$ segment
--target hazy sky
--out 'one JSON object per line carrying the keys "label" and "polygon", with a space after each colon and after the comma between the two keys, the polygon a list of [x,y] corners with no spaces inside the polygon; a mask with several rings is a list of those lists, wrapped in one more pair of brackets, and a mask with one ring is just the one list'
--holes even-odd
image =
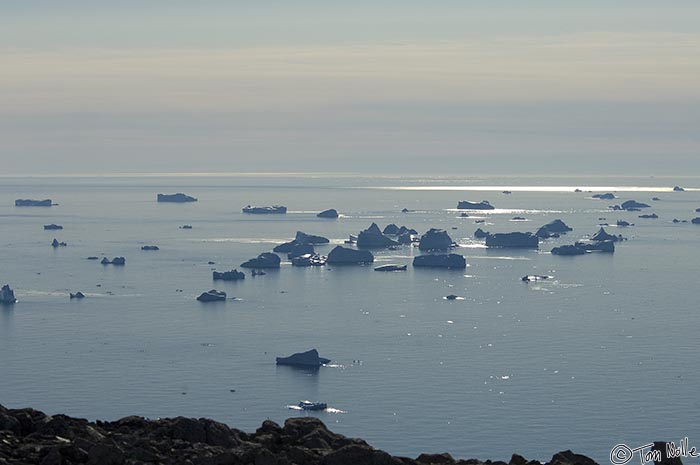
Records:
{"label": "hazy sky", "polygon": [[700,5],[699,1],[595,0],[337,1],[18,1],[0,0],[0,174],[137,172],[336,171],[463,174],[516,171],[605,173],[609,170],[634,174],[700,174]]}

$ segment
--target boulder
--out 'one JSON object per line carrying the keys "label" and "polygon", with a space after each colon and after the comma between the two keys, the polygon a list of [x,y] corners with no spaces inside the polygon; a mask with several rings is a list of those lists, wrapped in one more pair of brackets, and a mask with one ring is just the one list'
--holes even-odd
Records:
{"label": "boulder", "polygon": [[158,251],[159,249],[159,247],[155,245],[146,245],[141,247],[141,250],[146,251]]}
{"label": "boulder", "polygon": [[16,199],[15,202],[15,206],[20,207],[51,207],[53,204],[51,199],[38,200],[30,199]]}
{"label": "boulder", "polygon": [[10,286],[6,284],[0,290],[0,304],[13,304],[17,302],[17,299],[15,298],[14,291],[10,287]]}
{"label": "boulder", "polygon": [[591,238],[591,240],[596,241],[610,241],[615,242],[623,240],[622,236],[618,236],[612,235],[606,232],[602,226]]}
{"label": "boulder", "polygon": [[369,228],[360,232],[357,237],[357,246],[360,248],[384,248],[399,245],[398,242],[384,235],[379,228],[376,223],[372,223]]}
{"label": "boulder", "polygon": [[295,241],[300,244],[326,244],[330,242],[328,238],[321,236],[307,234],[297,230],[294,242]]}
{"label": "boulder", "polygon": [[196,202],[198,199],[194,197],[187,195],[183,193],[177,193],[175,194],[157,194],[157,202],[178,203]]}
{"label": "boulder", "polygon": [[486,238],[489,234],[489,233],[484,231],[480,228],[478,228],[474,233],[474,237],[478,239],[482,239]]}
{"label": "boulder", "polygon": [[486,238],[486,243],[487,247],[504,248],[528,248],[537,249],[539,245],[539,238],[531,233],[514,232],[512,233],[503,233],[489,234]]}
{"label": "boulder", "polygon": [[112,260],[111,261],[105,257],[101,260],[101,264],[106,265],[112,264],[113,265],[121,266],[125,265],[125,258],[123,257],[116,257]]}
{"label": "boulder", "polygon": [[462,255],[454,254],[432,254],[428,255],[421,255],[414,258],[413,263],[413,267],[433,267],[438,268],[461,269],[466,268],[466,260]]}
{"label": "boulder", "polygon": [[336,209],[329,209],[321,212],[317,214],[317,217],[322,218],[334,219],[338,218],[339,215]]}
{"label": "boulder", "polygon": [[496,208],[491,205],[488,201],[484,200],[480,202],[474,202],[463,200],[465,201],[459,201],[458,204],[457,209],[480,210],[493,210]]}
{"label": "boulder", "polygon": [[625,227],[634,226],[634,225],[624,220],[617,220],[616,225],[619,227]]}
{"label": "boulder", "polygon": [[65,242],[59,242],[55,237],[50,245],[55,248],[59,247],[63,247],[67,246],[67,243]]}
{"label": "boulder", "polygon": [[183,225],[179,227],[179,229],[183,229],[188,230],[194,228],[190,225]]}
{"label": "boulder", "polygon": [[431,228],[421,238],[419,244],[419,248],[421,251],[440,250],[448,250],[455,245],[454,244],[451,238],[446,231],[441,229]]}
{"label": "boulder", "polygon": [[212,289],[212,290],[205,292],[201,294],[196,299],[197,301],[204,302],[225,301],[227,296],[225,292]]}
{"label": "boulder", "polygon": [[614,199],[617,197],[612,193],[606,193],[602,194],[596,194],[591,197],[593,198],[608,200]]}
{"label": "boulder", "polygon": [[213,271],[213,280],[233,281],[245,279],[245,274],[242,272],[240,272],[236,269],[228,271],[222,272]]}
{"label": "boulder", "polygon": [[75,293],[69,293],[70,300],[71,299],[81,299],[85,297],[85,295],[81,292],[79,291]]}
{"label": "boulder", "polygon": [[358,250],[347,248],[341,246],[337,246],[328,254],[327,263],[330,264],[360,264],[371,263],[374,261],[374,257],[371,252],[364,250]]}
{"label": "boulder", "polygon": [[676,192],[683,192],[686,190],[682,187],[678,186],[674,186],[673,191]]}
{"label": "boulder", "polygon": [[279,268],[281,262],[280,258],[275,253],[266,252],[261,254],[257,257],[247,261],[242,264],[241,263],[241,267],[248,268]]}
{"label": "boulder", "polygon": [[44,230],[62,230],[63,228],[63,226],[55,224],[48,224],[50,225],[45,225],[43,226]]}
{"label": "boulder", "polygon": [[394,225],[393,223],[386,226],[383,231],[383,234],[392,235],[398,235],[399,233],[399,228],[395,223]]}
{"label": "boulder", "polygon": [[301,353],[296,353],[287,357],[276,357],[276,364],[279,365],[299,366],[306,367],[319,367],[324,364],[330,363],[331,360],[320,357],[318,351],[315,349],[311,349]]}
{"label": "boulder", "polygon": [[647,219],[658,219],[658,215],[654,213],[650,214],[645,214],[637,216],[640,218]]}
{"label": "boulder", "polygon": [[311,255],[315,254],[315,250],[313,244],[306,244],[296,243],[291,249],[287,255],[288,259],[292,259],[304,255]]}

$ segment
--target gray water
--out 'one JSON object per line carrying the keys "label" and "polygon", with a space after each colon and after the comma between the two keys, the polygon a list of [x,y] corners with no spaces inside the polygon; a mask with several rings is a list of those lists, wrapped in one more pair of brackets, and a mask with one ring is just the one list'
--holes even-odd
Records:
{"label": "gray water", "polygon": [[[622,442],[635,446],[658,440],[700,439],[697,419],[700,345],[697,301],[700,225],[671,223],[672,218],[691,219],[700,205],[700,191],[670,192],[672,185],[700,186],[700,178],[380,178],[353,176],[227,176],[1,178],[0,187],[0,284],[11,283],[20,302],[0,309],[0,403],[9,407],[26,407],[95,419],[116,419],[126,415],[211,417],[250,432],[267,418],[280,422],[290,416],[309,414],[288,409],[302,398],[326,402],[339,411],[314,413],[338,433],[364,438],[374,446],[401,455],[448,451],[456,456],[507,460],[513,452],[542,460],[567,447],[607,464],[611,447]],[[230,269],[302,231],[332,238],[332,245],[316,248],[323,253],[375,221],[382,228],[391,222],[424,231],[433,226],[447,229],[470,266],[460,271],[411,269],[403,273],[376,273],[369,267],[294,268],[285,259],[280,270],[234,283],[212,282],[211,271]],[[540,251],[488,250],[471,236],[478,226],[492,232],[531,231],[558,217],[575,229],[568,236],[543,242]],[[595,232],[603,216],[612,224],[624,218],[637,226],[607,229],[630,238],[615,253],[570,257],[550,256],[549,249]],[[636,218],[641,213],[608,211],[610,203],[572,190],[589,186],[617,187],[619,198],[650,202],[658,220]],[[273,358],[313,347],[334,364],[313,373],[276,366]],[[488,200],[498,207],[480,226],[452,209],[460,199]],[[376,263],[409,263],[417,248],[376,251]],[[240,213],[244,205],[287,204],[288,215],[257,216]],[[194,301],[198,294],[214,287],[237,299],[206,305]],[[192,204],[157,204],[158,193],[184,192],[200,199]],[[60,205],[49,208],[16,208],[14,198],[49,198]],[[126,256],[126,267],[104,266],[85,257]],[[337,220],[316,219],[316,211],[336,207],[343,216]],[[553,275],[554,280],[525,284],[519,279],[526,274]],[[63,224],[64,231],[43,231],[42,224]],[[70,301],[67,293],[81,290],[88,298]],[[55,249],[48,244],[55,237],[69,246]],[[159,245],[160,252],[140,251],[145,244]],[[446,294],[461,295],[465,300],[444,301]],[[510,221],[513,216],[526,216],[527,222]]]}

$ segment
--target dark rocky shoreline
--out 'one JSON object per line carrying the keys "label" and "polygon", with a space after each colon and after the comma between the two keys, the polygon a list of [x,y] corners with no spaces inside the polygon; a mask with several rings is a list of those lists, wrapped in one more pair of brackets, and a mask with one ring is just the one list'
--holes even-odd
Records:
{"label": "dark rocky shoreline", "polygon": [[[448,454],[423,454],[415,459],[394,456],[370,446],[362,439],[352,439],[329,431],[319,419],[312,417],[290,418],[281,426],[268,420],[254,433],[246,433],[210,419],[177,418],[153,420],[132,416],[111,422],[98,421],[92,422],[63,415],[50,416],[33,409],[6,409],[0,405],[0,465],[13,464],[36,464],[47,465],[88,464],[93,465],[150,464],[233,465],[243,464],[266,465],[316,464],[321,465],[408,465],[447,464],[482,465],[542,465],[537,461],[529,461],[518,455],[513,455],[509,463],[475,460],[456,460]],[[591,458],[565,451],[554,455],[546,465],[598,465]]]}

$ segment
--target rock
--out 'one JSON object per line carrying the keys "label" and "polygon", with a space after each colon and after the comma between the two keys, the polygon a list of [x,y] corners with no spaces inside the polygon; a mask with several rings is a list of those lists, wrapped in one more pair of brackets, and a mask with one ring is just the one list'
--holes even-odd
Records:
{"label": "rock", "polygon": [[623,240],[622,236],[616,236],[609,234],[601,227],[591,238],[591,240],[596,241],[610,241],[615,242]]}
{"label": "rock", "polygon": [[466,200],[464,201],[459,201],[458,204],[457,209],[480,210],[493,210],[496,208],[491,205],[488,201],[484,200],[480,202],[471,202]]}
{"label": "rock", "polygon": [[296,353],[287,357],[276,357],[276,364],[279,365],[299,366],[306,367],[319,367],[324,364],[330,363],[330,359],[320,357],[318,351],[315,349],[311,349],[301,353]]}
{"label": "rock", "polygon": [[0,290],[0,304],[13,304],[17,302],[13,291],[7,283]]}
{"label": "rock", "polygon": [[441,229],[431,228],[421,238],[419,244],[419,248],[421,251],[440,250],[448,250],[455,245],[447,232]]}
{"label": "rock", "polygon": [[375,271],[385,272],[406,271],[407,269],[407,265],[387,264],[385,265],[379,266],[374,268]]}
{"label": "rock", "polygon": [[399,245],[398,242],[384,235],[379,228],[376,223],[372,223],[369,228],[360,232],[357,237],[357,247],[362,248],[384,248]]}
{"label": "rock", "polygon": [[603,194],[596,194],[591,197],[593,198],[605,200],[609,200],[617,198],[613,193],[605,193]]}
{"label": "rock", "polygon": [[322,218],[324,218],[335,219],[339,217],[337,210],[333,209],[329,209],[321,212],[317,214],[317,217]]}
{"label": "rock", "polygon": [[243,213],[254,214],[287,214],[287,207],[278,205],[261,207],[257,206],[252,206],[248,205],[242,209]]}
{"label": "rock", "polygon": [[206,302],[225,301],[227,296],[225,292],[213,289],[203,293],[198,296],[195,300],[202,302]]}
{"label": "rock", "polygon": [[395,224],[391,224],[387,225],[382,232],[384,233],[382,234],[393,235],[398,235],[399,233],[399,227]]}
{"label": "rock", "polygon": [[236,269],[228,271],[222,272],[213,271],[213,280],[233,281],[245,279],[245,274],[242,272],[240,272]]}
{"label": "rock", "polygon": [[659,201],[662,200],[658,197],[654,197],[650,200],[655,201]]}
{"label": "rock", "polygon": [[545,238],[557,237],[561,234],[565,234],[573,229],[566,225],[561,219],[556,219],[551,222],[539,228],[535,234],[538,238],[547,239]]}
{"label": "rock", "polygon": [[482,239],[486,238],[489,234],[489,233],[484,231],[480,228],[478,228],[474,233],[474,237],[478,239]]}
{"label": "rock", "polygon": [[96,256],[90,256],[85,259],[90,260],[97,260],[100,258]]}
{"label": "rock", "polygon": [[55,237],[50,245],[55,248],[59,247],[63,247],[67,246],[67,243],[65,242],[59,242]]}
{"label": "rock", "polygon": [[695,211],[696,213],[700,212],[700,208],[696,208]]}
{"label": "rock", "polygon": [[654,213],[650,214],[645,214],[637,216],[640,218],[647,219],[658,219],[658,215]]}
{"label": "rock", "polygon": [[292,259],[304,255],[315,255],[315,250],[313,244],[302,244],[296,243],[291,249],[287,255],[288,259]]}
{"label": "rock", "polygon": [[513,221],[525,221],[528,220],[524,217],[517,216],[510,219]]}
{"label": "rock", "polygon": [[254,277],[257,276],[263,276],[267,274],[264,271],[260,270],[255,270],[255,269],[251,271],[251,275]]}
{"label": "rock", "polygon": [[512,191],[506,190],[502,191],[502,194],[507,195],[513,194],[512,193]]}
{"label": "rock", "polygon": [[125,258],[123,257],[115,257],[112,261],[108,260],[106,257],[101,260],[101,264],[106,265],[113,264],[111,265],[121,266],[125,265]]}
{"label": "rock", "polygon": [[192,197],[184,194],[185,193],[178,193],[174,194],[157,194],[157,202],[182,203],[192,202],[196,202],[197,198]]}
{"label": "rock", "polygon": [[51,207],[53,204],[51,199],[38,200],[30,199],[16,199],[15,202],[15,206],[20,207]]}
{"label": "rock", "polygon": [[148,251],[158,251],[159,249],[159,247],[154,245],[146,245],[141,247],[141,250]]}
{"label": "rock", "polygon": [[183,225],[178,228],[180,229],[184,229],[186,230],[194,228],[190,225]]}
{"label": "rock", "polygon": [[700,217],[695,217],[697,218],[693,218],[691,221],[692,224],[700,224]]}
{"label": "rock", "polygon": [[322,244],[326,244],[330,242],[328,238],[321,236],[307,234],[298,230],[295,237],[295,241],[300,244],[315,244],[313,245]]}
{"label": "rock", "polygon": [[347,248],[341,246],[337,246],[328,254],[327,263],[330,264],[362,264],[371,263],[374,261],[374,257],[371,252],[364,250],[358,250]]}
{"label": "rock", "polygon": [[240,265],[243,267],[246,268],[280,268],[281,259],[275,253],[266,252],[261,254],[257,257],[247,261]]}
{"label": "rock", "polygon": [[415,460],[421,464],[428,465],[450,465],[456,463],[455,459],[448,453],[436,454],[424,454],[419,455]]}
{"label": "rock", "polygon": [[444,297],[446,298],[444,299],[449,300],[456,300],[460,297],[454,294],[450,294]]}
{"label": "rock", "polygon": [[539,245],[539,237],[530,233],[515,232],[511,233],[503,233],[489,234],[486,238],[486,243],[487,247],[506,248],[530,248],[537,249]]}
{"label": "rock", "polygon": [[63,226],[55,224],[48,224],[50,225],[45,225],[43,226],[44,230],[62,230],[63,228]]}
{"label": "rock", "polygon": [[70,299],[80,299],[85,298],[85,295],[81,292],[79,291],[74,294],[73,293],[69,293]]}
{"label": "rock", "polygon": [[405,234],[416,235],[418,234],[416,230],[412,228],[406,228],[408,227],[402,225],[399,229],[396,235],[400,236]]}
{"label": "rock", "polygon": [[676,192],[683,192],[686,190],[682,187],[678,186],[674,186],[673,191]]}
{"label": "rock", "polygon": [[643,208],[649,208],[650,205],[633,200],[629,200],[624,202],[619,206],[612,206],[613,209],[618,210],[637,211]]}
{"label": "rock", "polygon": [[595,461],[585,456],[573,453],[569,450],[561,452],[554,455],[551,460],[547,465],[599,465]]}
{"label": "rock", "polygon": [[432,254],[428,255],[421,255],[414,258],[413,263],[413,267],[433,267],[437,268],[460,269],[466,268],[466,260],[462,255],[454,254]]}
{"label": "rock", "polygon": [[619,227],[625,227],[634,226],[634,225],[626,221],[622,220],[617,220],[616,225]]}
{"label": "rock", "polygon": [[551,250],[551,255],[558,255],[569,256],[582,255],[586,253],[586,250],[575,245],[565,245],[556,247]]}
{"label": "rock", "polygon": [[408,208],[404,208],[400,211],[403,213],[408,213],[412,211],[413,210],[406,209]]}

